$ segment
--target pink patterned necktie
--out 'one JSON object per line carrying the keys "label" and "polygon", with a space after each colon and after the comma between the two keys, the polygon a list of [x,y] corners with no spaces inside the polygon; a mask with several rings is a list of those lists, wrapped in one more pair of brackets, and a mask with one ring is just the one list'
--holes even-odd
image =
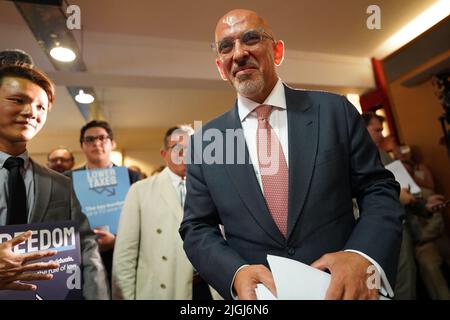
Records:
{"label": "pink patterned necktie", "polygon": [[272,111],[273,107],[269,105],[260,105],[255,109],[258,118],[257,141],[257,148],[260,171],[264,194],[268,208],[275,222],[282,234],[286,237],[287,233],[288,203],[288,169],[282,147],[276,134],[269,122],[269,118]]}

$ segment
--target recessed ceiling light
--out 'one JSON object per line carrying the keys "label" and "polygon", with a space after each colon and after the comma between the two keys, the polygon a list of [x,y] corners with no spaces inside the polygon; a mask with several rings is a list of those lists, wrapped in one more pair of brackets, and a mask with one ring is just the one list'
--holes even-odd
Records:
{"label": "recessed ceiling light", "polygon": [[93,102],[94,100],[94,99],[93,95],[86,93],[82,90],[79,90],[79,93],[75,96],[75,100],[80,103],[85,104],[89,104]]}
{"label": "recessed ceiling light", "polygon": [[73,50],[72,50],[68,48],[58,46],[53,48],[50,51],[50,55],[55,59],[62,62],[70,62],[75,60],[76,56],[76,55]]}

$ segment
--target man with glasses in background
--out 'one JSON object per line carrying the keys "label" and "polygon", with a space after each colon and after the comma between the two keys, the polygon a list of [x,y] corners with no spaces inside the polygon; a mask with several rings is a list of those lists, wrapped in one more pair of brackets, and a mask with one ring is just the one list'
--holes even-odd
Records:
{"label": "man with glasses in background", "polygon": [[155,300],[165,299],[172,300],[207,300],[212,298],[207,284],[195,272],[184,251],[182,241],[178,234],[178,230],[183,216],[183,209],[185,197],[185,185],[186,167],[184,161],[184,153],[193,129],[185,124],[168,129],[164,137],[160,153],[167,167],[160,173],[137,183],[131,187],[127,195],[120,219],[113,264],[113,299],[140,300],[150,299]]}
{"label": "man with glasses in background", "polygon": [[71,151],[65,147],[59,146],[48,153],[47,159],[48,157],[47,167],[48,167],[60,173],[63,173],[72,169],[75,164],[74,157]]}
{"label": "man with glasses in background", "polygon": [[[71,178],[73,171],[95,169],[99,169],[110,168],[116,166],[111,160],[111,151],[115,148],[116,144],[114,138],[113,132],[108,122],[96,120],[92,120],[82,127],[80,131],[80,145],[82,150],[86,157],[86,164],[83,166],[74,170],[66,172],[65,175]],[[108,274],[110,283],[111,283],[112,267],[112,260],[115,241],[115,235],[109,231],[97,228],[93,230],[99,238],[97,239],[104,264]],[[130,185],[141,179],[138,173],[132,170],[128,169],[128,173],[130,181]]]}

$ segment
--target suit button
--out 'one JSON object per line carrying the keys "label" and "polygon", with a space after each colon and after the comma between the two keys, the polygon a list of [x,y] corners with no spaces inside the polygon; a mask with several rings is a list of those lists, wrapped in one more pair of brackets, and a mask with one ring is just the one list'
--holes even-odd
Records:
{"label": "suit button", "polygon": [[293,256],[295,253],[295,249],[291,247],[288,247],[287,250],[288,255]]}
{"label": "suit button", "polygon": [[160,234],[162,233],[162,230],[158,228],[156,231],[159,235]]}
{"label": "suit button", "polygon": [[161,284],[160,286],[163,290],[164,288],[165,290],[166,286],[165,284]]}
{"label": "suit button", "polygon": [[167,257],[166,256],[162,256],[162,260],[167,261]]}

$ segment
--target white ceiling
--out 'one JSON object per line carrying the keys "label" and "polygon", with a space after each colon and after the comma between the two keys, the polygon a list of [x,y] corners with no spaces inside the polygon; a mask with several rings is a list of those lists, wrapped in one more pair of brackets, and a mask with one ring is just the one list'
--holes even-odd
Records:
{"label": "white ceiling", "polygon": [[[70,0],[69,4],[78,4],[81,9],[84,24],[88,31],[109,34],[115,34],[197,41],[207,43],[213,40],[213,32],[218,19],[229,10],[236,8],[248,8],[256,11],[270,23],[278,37],[286,41],[287,45],[294,50],[318,52],[368,57],[380,42],[385,39],[418,14],[435,2],[435,0],[345,0],[336,1],[328,0],[199,0],[192,1],[178,0],[163,1],[159,0],[134,0],[128,1],[94,0]],[[366,28],[366,8],[374,3],[381,7],[382,31],[371,31]]]}
{"label": "white ceiling", "polygon": [[[81,85],[94,87],[108,119],[114,127],[129,128],[165,128],[177,123],[191,123],[195,120],[207,120],[222,113],[233,104],[234,94],[227,84],[221,81],[214,65],[214,56],[209,47],[217,19],[230,9],[242,7],[255,10],[268,20],[278,37],[286,42],[286,60],[279,70],[282,78],[290,83],[312,88],[322,88],[344,93],[361,93],[374,86],[370,61],[377,47],[404,25],[436,1],[434,0],[376,0],[381,9],[382,30],[370,30],[366,28],[367,7],[375,2],[371,0],[271,0],[224,1],[210,0],[172,0],[168,1],[144,0],[115,1],[109,0],[72,0],[68,3],[80,5],[84,32],[84,49],[83,56],[88,72],[75,74],[56,72],[46,56],[37,44],[32,34],[12,2],[0,1],[0,48],[21,48],[32,55],[37,66],[48,72],[58,86],[56,103],[45,128],[58,130],[79,128],[84,121],[63,86],[68,85]],[[81,33],[76,30],[75,37],[80,41]]]}
{"label": "white ceiling", "polygon": [[75,103],[69,93],[66,87],[62,86],[56,86],[55,91],[55,95],[57,98],[57,102],[52,108],[48,116],[46,124],[46,128],[51,128],[55,129],[59,131],[63,130],[78,129],[84,124],[84,119],[81,114],[78,110]]}

